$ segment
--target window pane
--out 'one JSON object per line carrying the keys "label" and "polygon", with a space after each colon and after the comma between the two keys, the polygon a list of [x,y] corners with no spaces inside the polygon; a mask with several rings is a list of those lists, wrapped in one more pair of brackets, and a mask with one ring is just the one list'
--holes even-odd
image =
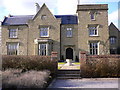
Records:
{"label": "window pane", "polygon": [[7,47],[7,48],[8,53],[6,54],[11,55],[17,55],[18,49],[18,43],[9,43]]}
{"label": "window pane", "polygon": [[98,29],[97,31],[97,26],[89,26],[89,34],[90,36],[97,35]]}
{"label": "window pane", "polygon": [[98,53],[98,43],[91,43],[89,44],[90,46],[90,54],[93,55],[97,55]]}
{"label": "window pane", "polygon": [[46,55],[47,55],[46,51],[47,52],[46,48],[47,50],[47,44],[39,44],[38,51],[38,55],[43,55],[41,56]]}
{"label": "window pane", "polygon": [[94,20],[95,18],[94,13],[91,13],[91,19]]}
{"label": "window pane", "polygon": [[111,37],[110,40],[110,44],[115,44],[116,42],[116,37]]}
{"label": "window pane", "polygon": [[67,37],[72,37],[72,28],[68,28],[67,27],[66,32]]}
{"label": "window pane", "polygon": [[40,29],[40,37],[48,37],[48,32],[49,28],[47,27],[43,27],[41,28]]}
{"label": "window pane", "polygon": [[17,38],[17,30],[15,29],[10,29],[9,32],[9,37],[12,38]]}

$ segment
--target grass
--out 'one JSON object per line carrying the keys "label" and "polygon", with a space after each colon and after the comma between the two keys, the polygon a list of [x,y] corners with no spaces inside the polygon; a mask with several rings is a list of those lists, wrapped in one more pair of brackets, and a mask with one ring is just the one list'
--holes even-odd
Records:
{"label": "grass", "polygon": [[[62,65],[67,63],[66,62],[58,62],[58,65]],[[79,62],[75,62],[72,64],[78,65],[81,63]]]}
{"label": "grass", "polygon": [[[62,68],[65,63],[66,65],[66,62],[58,62],[58,69],[61,69]],[[80,65],[80,62],[75,62],[71,64],[77,65]],[[80,66],[76,66],[77,69],[80,69]]]}
{"label": "grass", "polygon": [[58,62],[58,65],[62,65],[67,63],[66,62]]}

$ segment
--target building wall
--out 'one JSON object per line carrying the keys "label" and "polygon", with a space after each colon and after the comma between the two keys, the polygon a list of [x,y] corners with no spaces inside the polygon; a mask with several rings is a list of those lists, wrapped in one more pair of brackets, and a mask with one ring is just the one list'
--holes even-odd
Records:
{"label": "building wall", "polygon": [[110,44],[110,49],[116,49],[117,50],[116,53],[119,54],[120,54],[120,32],[117,28],[112,22],[109,27],[109,33],[110,37],[116,37],[116,43],[114,44]]}
{"label": "building wall", "polygon": [[[78,51],[79,53],[78,46],[78,37],[77,39],[78,35],[78,25],[76,24],[71,24],[73,25],[69,24],[67,25],[61,25],[61,55],[65,56],[64,57],[65,60],[66,58],[66,49],[68,48],[72,48],[73,50],[73,59],[74,61],[77,55],[78,58]],[[67,37],[66,31],[68,31],[65,29],[70,28],[68,27],[72,28],[72,37]]]}
{"label": "building wall", "polygon": [[[2,54],[5,55],[7,54],[7,44],[10,42],[15,42],[19,43],[19,50],[18,55],[27,55],[27,42],[28,38],[27,40],[28,32],[28,27],[26,26],[2,26]],[[18,38],[9,38],[9,29],[17,29],[18,27],[18,33],[17,31],[18,35]]]}
{"label": "building wall", "polygon": [[[99,46],[99,54],[108,54],[109,52],[109,42],[108,38],[109,40],[108,24],[108,16],[107,5],[106,8],[102,10],[101,9],[100,10],[101,6],[97,6],[92,5],[87,7],[87,5],[83,6],[85,5],[82,6],[81,4],[80,8],[78,5],[78,11],[77,9],[79,23],[78,26],[78,47],[80,51],[85,51],[89,52],[89,41],[98,41],[100,43]],[[98,24],[98,36],[89,36],[88,25],[91,24]],[[90,16],[90,12],[93,11],[97,12],[97,14],[95,14],[95,20],[91,20]],[[92,7],[94,6],[94,8]],[[90,9],[91,8],[93,9]]]}
{"label": "building wall", "polygon": [[[118,38],[117,45],[116,43],[115,47],[119,47],[120,45],[120,31],[116,31],[112,30],[115,28],[111,27],[110,28],[109,27],[110,31],[109,33],[108,26],[108,10],[107,12],[108,6],[106,5],[83,5],[79,5],[78,8],[77,12],[78,16],[78,24],[61,24],[61,19],[56,19],[54,16],[46,6],[47,5],[43,5],[41,8],[34,17],[34,18],[28,21],[28,25],[16,25],[12,26],[12,25],[7,26],[3,25],[2,28],[2,54],[7,54],[7,43],[12,42],[18,42],[19,44],[19,50],[18,55],[38,55],[38,44],[41,43],[48,43],[49,45],[48,52],[50,53],[47,55],[50,55],[52,51],[57,52],[58,52],[58,58],[59,60],[61,56],[64,56],[64,59],[66,59],[66,49],[68,48],[72,48],[73,50],[73,60],[75,60],[76,56],[79,57],[79,51],[87,51],[89,54],[89,42],[91,41],[95,41],[99,42],[99,54],[109,54],[109,37],[113,35],[116,35]],[[89,36],[88,25],[90,25],[91,24],[97,24],[98,26],[98,36]],[[51,27],[50,28],[49,31],[49,37],[40,37],[40,26],[45,26],[43,25]],[[18,28],[18,38],[14,39],[10,39],[9,36],[9,29],[14,29]],[[68,27],[72,27],[73,29],[73,36],[71,37],[66,37],[66,28]],[[96,12],[95,16],[95,20],[91,20],[90,17],[90,13],[91,11],[95,11]],[[47,16],[45,20],[41,19],[42,15],[46,15]],[[50,43],[49,41],[50,39]]]}
{"label": "building wall", "polygon": [[[37,14],[33,20],[30,20],[28,25],[29,27],[29,32],[28,47],[28,55],[38,55],[38,43],[40,43],[39,41],[36,45],[34,42],[35,39],[44,40],[48,40],[48,39],[52,40],[52,46],[49,47],[49,55],[51,54],[51,50],[52,51],[58,52],[58,55],[60,55],[60,25],[61,21],[60,19],[56,19],[49,10],[46,6],[43,6],[42,8]],[[47,26],[48,26],[50,27],[49,32],[49,37],[40,37],[40,26],[44,25]],[[42,20],[41,17],[42,15],[46,15],[47,16],[46,19]],[[50,49],[50,47],[53,47],[53,50]],[[59,56],[58,56],[59,58],[61,57]]]}

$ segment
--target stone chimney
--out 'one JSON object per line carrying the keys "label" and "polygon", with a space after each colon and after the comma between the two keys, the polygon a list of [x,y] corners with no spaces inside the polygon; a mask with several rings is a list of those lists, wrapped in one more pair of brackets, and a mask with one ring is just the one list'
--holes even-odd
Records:
{"label": "stone chimney", "polygon": [[39,11],[40,7],[38,3],[35,3],[36,9],[36,13]]}

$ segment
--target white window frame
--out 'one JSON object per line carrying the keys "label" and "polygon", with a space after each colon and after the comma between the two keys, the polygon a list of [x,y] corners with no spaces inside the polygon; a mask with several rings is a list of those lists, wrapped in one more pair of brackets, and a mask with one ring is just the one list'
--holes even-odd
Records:
{"label": "white window frame", "polygon": [[89,36],[98,36],[98,25],[90,25],[88,26]]}
{"label": "white window frame", "polygon": [[18,29],[9,29],[9,38],[18,38]]}
{"label": "white window frame", "polygon": [[48,44],[44,43],[39,43],[38,46],[38,55],[44,56],[48,55]]}
{"label": "white window frame", "polygon": [[[99,55],[99,42],[89,42],[89,50],[91,55]],[[95,45],[97,45],[97,49],[96,46]],[[92,44],[92,48],[91,46]],[[90,46],[90,44],[91,44],[91,45]]]}
{"label": "white window frame", "polygon": [[110,44],[116,44],[117,39],[116,41],[117,38],[115,37],[110,37]]}
{"label": "white window frame", "polygon": [[73,35],[73,28],[69,27],[67,27],[66,30],[66,36],[68,37],[72,37]]}
{"label": "white window frame", "polygon": [[49,27],[47,26],[43,27],[40,27],[40,37],[49,37]]}
{"label": "white window frame", "polygon": [[8,43],[7,46],[7,55],[18,55],[19,53],[19,43],[17,43],[11,42],[13,43]]}

